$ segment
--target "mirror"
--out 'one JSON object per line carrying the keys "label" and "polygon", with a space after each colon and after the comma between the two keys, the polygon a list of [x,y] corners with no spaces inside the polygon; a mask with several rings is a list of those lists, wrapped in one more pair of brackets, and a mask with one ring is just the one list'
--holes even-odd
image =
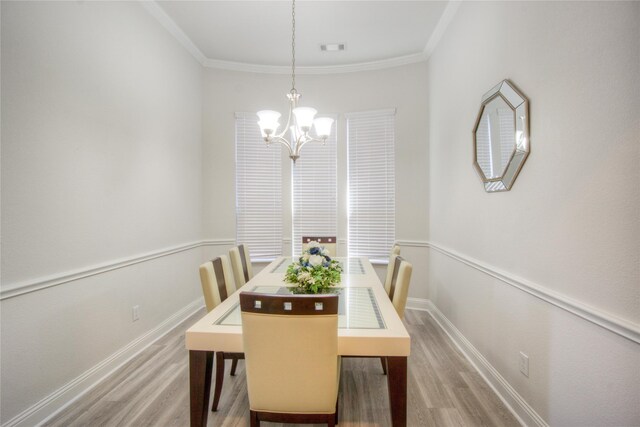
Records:
{"label": "mirror", "polygon": [[473,132],[474,146],[474,165],[480,176],[487,192],[506,191],[510,190],[529,153],[529,132],[528,101],[511,82],[505,80],[483,95],[480,109]]}

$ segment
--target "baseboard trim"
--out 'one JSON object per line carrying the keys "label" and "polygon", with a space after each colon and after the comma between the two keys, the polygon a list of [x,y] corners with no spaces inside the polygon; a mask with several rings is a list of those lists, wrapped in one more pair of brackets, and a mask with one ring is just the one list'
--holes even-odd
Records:
{"label": "baseboard trim", "polygon": [[173,329],[178,325],[204,307],[202,298],[198,298],[171,316],[159,325],[130,343],[68,383],[6,422],[2,427],[22,427],[40,425],[55,416],[79,398],[83,396],[103,380]]}
{"label": "baseboard trim", "polygon": [[4,300],[48,288],[83,279],[152,260],[205,246],[231,245],[235,245],[235,240],[222,239],[218,240],[211,239],[187,243],[150,252],[114,260],[104,263],[90,266],[49,276],[42,277],[26,281],[19,282],[5,286],[0,289],[0,300]]}
{"label": "baseboard trim", "polygon": [[523,426],[531,426],[548,427],[548,425],[544,420],[517,392],[506,380],[454,325],[444,315],[430,300],[422,300],[422,304],[425,304],[429,313],[436,322],[455,344],[493,390]]}
{"label": "baseboard trim", "polygon": [[428,299],[408,297],[407,300],[406,308],[409,309],[417,310],[422,311],[429,311],[430,309],[430,302]]}

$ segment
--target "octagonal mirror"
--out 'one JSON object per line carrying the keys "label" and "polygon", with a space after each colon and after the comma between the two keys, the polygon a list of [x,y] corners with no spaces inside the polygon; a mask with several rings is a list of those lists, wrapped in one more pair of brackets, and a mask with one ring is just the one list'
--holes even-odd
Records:
{"label": "octagonal mirror", "polygon": [[487,192],[506,191],[510,190],[529,153],[529,131],[528,100],[510,81],[504,80],[483,95],[480,110],[473,130],[474,150],[474,165],[480,176]]}

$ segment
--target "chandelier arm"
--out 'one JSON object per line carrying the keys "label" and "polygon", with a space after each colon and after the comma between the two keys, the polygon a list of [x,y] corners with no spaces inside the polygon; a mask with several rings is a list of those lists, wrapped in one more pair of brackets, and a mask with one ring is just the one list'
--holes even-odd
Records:
{"label": "chandelier arm", "polygon": [[295,152],[288,140],[279,136],[274,136],[276,137],[272,137],[269,143],[277,142],[285,146],[288,150],[290,154],[290,156],[295,155]]}
{"label": "chandelier arm", "polygon": [[307,136],[307,137],[303,142],[298,145],[297,143],[296,146],[298,155],[303,146],[309,142],[320,142],[325,143],[326,141],[326,139],[322,139],[310,137]]}

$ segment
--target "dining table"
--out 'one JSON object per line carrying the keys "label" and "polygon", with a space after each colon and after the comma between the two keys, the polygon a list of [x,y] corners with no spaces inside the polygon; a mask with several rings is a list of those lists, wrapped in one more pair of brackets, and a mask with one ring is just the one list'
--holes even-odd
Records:
{"label": "dining table", "polygon": [[[363,257],[335,258],[342,264],[341,282],[333,289],[339,296],[338,321],[338,355],[353,357],[376,357],[386,361],[391,424],[395,427],[405,427],[407,419],[407,360],[410,353],[410,336],[395,309],[369,260]],[[207,426],[214,352],[243,353],[241,316],[239,304],[239,292],[248,291],[269,294],[292,294],[291,289],[295,285],[283,282],[287,268],[296,258],[279,257],[265,267],[243,286],[189,328],[185,334],[186,347],[189,351],[190,399],[190,423],[192,427]]]}

